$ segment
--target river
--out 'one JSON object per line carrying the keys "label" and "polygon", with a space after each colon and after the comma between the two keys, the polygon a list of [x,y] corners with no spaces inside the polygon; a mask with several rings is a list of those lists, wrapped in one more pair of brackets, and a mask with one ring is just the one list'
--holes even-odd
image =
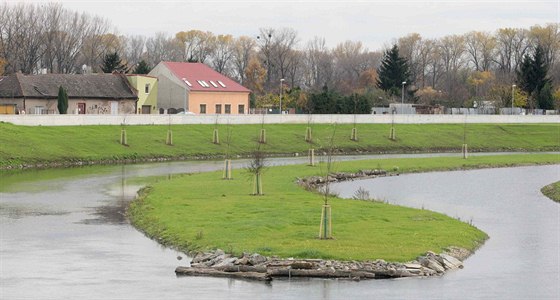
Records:
{"label": "river", "polygon": [[[559,166],[547,166],[417,174],[343,183],[335,187],[343,196],[351,196],[359,184],[373,195],[394,203],[430,209],[472,222],[491,236],[490,240],[473,256],[465,262],[465,268],[438,278],[380,280],[356,282],[341,280],[300,279],[296,280],[276,280],[269,284],[239,280],[201,277],[176,277],[173,271],[177,265],[185,265],[189,260],[184,254],[162,247],[130,226],[123,214],[126,206],[142,183],[141,177],[189,172],[199,172],[220,169],[223,162],[183,162],[29,171],[2,176],[0,182],[0,299],[61,299],[65,298],[104,299],[277,299],[428,298],[432,299],[469,298],[560,298],[559,282],[560,216],[559,205],[539,194],[540,187],[560,179]],[[298,163],[304,159],[283,158],[273,160],[273,164]],[[366,157],[346,157],[352,159]]]}

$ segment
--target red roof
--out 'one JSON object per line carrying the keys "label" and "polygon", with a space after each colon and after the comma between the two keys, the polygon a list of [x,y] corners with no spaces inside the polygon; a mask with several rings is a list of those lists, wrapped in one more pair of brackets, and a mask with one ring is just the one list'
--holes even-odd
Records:
{"label": "red roof", "polygon": [[172,62],[163,62],[165,66],[171,70],[177,78],[183,81],[190,91],[216,92],[245,92],[250,93],[251,91],[237,83],[231,79],[223,75],[202,63]]}

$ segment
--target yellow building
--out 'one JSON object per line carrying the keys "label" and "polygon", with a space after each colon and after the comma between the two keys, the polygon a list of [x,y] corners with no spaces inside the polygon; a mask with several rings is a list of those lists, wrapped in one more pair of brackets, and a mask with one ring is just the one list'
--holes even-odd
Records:
{"label": "yellow building", "polygon": [[158,84],[158,79],[152,76],[139,74],[130,74],[126,76],[128,80],[133,87],[137,89],[138,93],[137,112],[139,114],[157,114],[158,112],[157,106]]}

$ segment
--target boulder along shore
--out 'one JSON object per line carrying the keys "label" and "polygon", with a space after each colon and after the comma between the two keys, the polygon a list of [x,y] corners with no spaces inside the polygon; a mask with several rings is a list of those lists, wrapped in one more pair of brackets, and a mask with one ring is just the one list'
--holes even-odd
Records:
{"label": "boulder along shore", "polygon": [[304,259],[269,257],[263,256],[257,253],[244,253],[239,257],[227,254],[220,248],[214,251],[198,253],[192,260],[189,266],[178,266],[175,271],[178,276],[203,276],[235,278],[262,281],[270,281],[274,278],[310,277],[317,278],[333,278],[354,280],[411,277],[441,276],[450,270],[463,268],[462,260],[471,255],[470,251],[456,247],[449,247],[446,252],[439,254],[429,251],[425,255],[419,256],[416,260],[404,263],[388,262],[380,259],[372,261],[345,261],[314,259]]}

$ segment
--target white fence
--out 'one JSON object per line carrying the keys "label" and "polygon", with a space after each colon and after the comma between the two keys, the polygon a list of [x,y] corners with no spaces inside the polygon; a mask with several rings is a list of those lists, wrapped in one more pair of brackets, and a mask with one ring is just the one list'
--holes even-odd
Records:
{"label": "white fence", "polygon": [[268,114],[270,115],[0,115],[0,121],[18,125],[35,126],[101,125],[157,125],[180,124],[259,124],[263,122],[267,124],[292,124],[325,123],[351,124],[355,122],[365,124],[386,124],[390,123],[405,124],[480,123],[560,123],[560,115],[405,115],[381,115],[377,114],[359,115],[279,115]]}

